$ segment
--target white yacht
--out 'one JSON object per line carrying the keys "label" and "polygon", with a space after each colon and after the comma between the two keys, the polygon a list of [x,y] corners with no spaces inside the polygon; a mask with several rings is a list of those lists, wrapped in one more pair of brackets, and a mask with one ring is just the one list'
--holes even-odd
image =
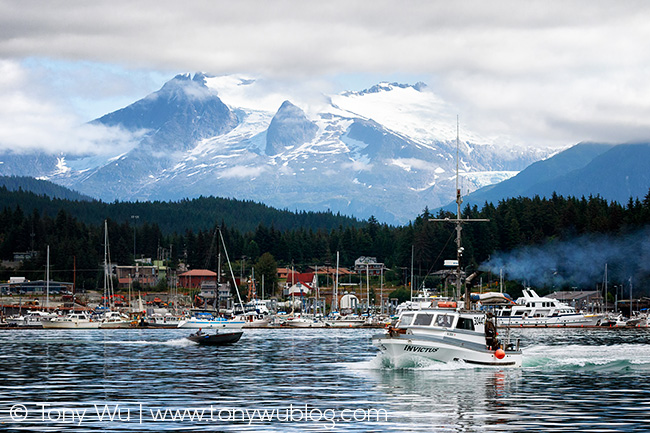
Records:
{"label": "white yacht", "polygon": [[111,311],[109,310],[103,314],[100,320],[100,328],[105,329],[117,329],[130,328],[132,322],[126,314],[115,311]]}
{"label": "white yacht", "polygon": [[101,322],[102,321],[93,319],[89,314],[84,311],[80,312],[72,312],[66,315],[58,316],[42,321],[43,328],[48,329],[98,329]]}
{"label": "white yacht", "polygon": [[11,316],[6,319],[9,326],[15,326],[21,328],[43,328],[42,321],[55,316],[53,314],[40,311],[30,311],[23,315]]}
{"label": "white yacht", "polygon": [[521,367],[523,358],[517,342],[511,345],[509,341],[498,341],[494,317],[490,318],[486,313],[478,311],[470,311],[454,308],[434,308],[421,309],[414,311],[403,311],[394,327],[389,328],[385,333],[372,336],[372,343],[388,356],[395,365],[399,365],[401,361],[416,357],[420,357],[436,361],[445,362],[459,361],[480,366]]}
{"label": "white yacht", "polygon": [[324,321],[327,327],[349,328],[360,327],[364,325],[366,321],[366,319],[357,315],[336,315]]}
{"label": "white yacht", "polygon": [[517,299],[516,303],[510,305],[497,308],[495,312],[499,326],[510,327],[551,327],[574,326],[596,326],[602,318],[600,314],[586,315],[578,311],[573,307],[556,299],[545,297],[541,297],[531,288],[523,289],[523,296]]}
{"label": "white yacht", "polygon": [[149,314],[145,317],[144,322],[147,326],[158,328],[177,328],[181,321],[187,320],[181,316],[176,316],[170,313],[152,313],[154,314]]}
{"label": "white yacht", "polygon": [[315,317],[311,315],[301,315],[300,314],[287,318],[283,325],[283,326],[297,328],[321,328],[326,326],[325,322],[318,317]]}

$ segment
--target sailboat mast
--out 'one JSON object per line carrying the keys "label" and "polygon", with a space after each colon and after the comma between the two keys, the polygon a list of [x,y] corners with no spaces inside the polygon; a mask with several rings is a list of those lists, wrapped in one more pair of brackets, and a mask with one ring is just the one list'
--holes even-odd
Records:
{"label": "sailboat mast", "polygon": [[336,260],[336,271],[335,280],[334,297],[333,301],[334,307],[333,305],[332,311],[338,311],[338,296],[339,274],[339,251],[337,251]]}
{"label": "sailboat mast", "polygon": [[47,249],[47,257],[46,278],[46,294],[47,292],[46,301],[46,308],[49,314],[49,291],[50,273],[49,275],[50,269],[50,249],[48,244]]}

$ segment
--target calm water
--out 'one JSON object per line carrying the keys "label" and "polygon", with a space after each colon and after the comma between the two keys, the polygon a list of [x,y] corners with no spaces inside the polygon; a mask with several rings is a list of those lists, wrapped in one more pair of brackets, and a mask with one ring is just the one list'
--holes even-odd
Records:
{"label": "calm water", "polygon": [[340,431],[365,432],[370,431],[509,432],[532,431],[644,432],[650,430],[650,333],[643,329],[621,330],[515,330],[512,334],[521,339],[524,355],[524,368],[513,371],[414,361],[399,368],[389,367],[370,344],[370,336],[379,330],[317,330],[247,330],[237,345],[219,348],[201,347],[183,338],[189,330],[95,330],[84,331],[0,330],[0,430],[45,431]]}

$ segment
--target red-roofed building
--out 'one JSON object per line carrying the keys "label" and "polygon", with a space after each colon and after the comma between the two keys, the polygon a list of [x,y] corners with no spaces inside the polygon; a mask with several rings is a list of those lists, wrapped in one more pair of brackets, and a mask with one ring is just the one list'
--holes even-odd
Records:
{"label": "red-roofed building", "polygon": [[301,283],[310,286],[314,285],[316,276],[315,273],[311,272],[307,273],[290,272],[287,274],[286,281],[287,285],[289,286],[293,285],[297,283]]}
{"label": "red-roofed building", "polygon": [[216,284],[217,278],[217,273],[209,270],[203,269],[194,269],[196,270],[191,270],[179,275],[179,286],[185,288],[200,288],[202,283],[205,281],[208,282],[212,282]]}

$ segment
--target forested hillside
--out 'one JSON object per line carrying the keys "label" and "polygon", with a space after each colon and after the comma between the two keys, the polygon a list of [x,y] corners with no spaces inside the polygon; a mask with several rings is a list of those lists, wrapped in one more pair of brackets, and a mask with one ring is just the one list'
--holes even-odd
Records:
{"label": "forested hillside", "polygon": [[21,191],[31,192],[38,195],[61,199],[74,200],[91,201],[92,198],[48,181],[25,176],[0,176],[0,187],[4,187],[9,191]]}
{"label": "forested hillside", "polygon": [[[30,195],[20,206],[2,201],[3,208],[0,214],[0,258],[10,260],[14,251],[28,251],[34,241],[34,248],[42,253],[50,244],[53,278],[72,281],[73,257],[77,260],[77,281],[86,287],[96,286],[103,257],[103,222],[99,221],[101,208],[107,217],[112,261],[119,264],[133,263],[134,227],[128,215],[141,215],[135,226],[137,256],[156,258],[161,247],[170,250],[173,263],[184,262],[191,268],[216,268],[217,243],[214,228],[221,225],[231,259],[254,263],[266,251],[281,265],[294,264],[299,270],[302,265],[335,264],[336,251],[340,252],[342,266],[352,266],[355,259],[362,255],[374,256],[389,267],[394,278],[404,280],[409,272],[413,250],[416,275],[422,276],[443,267],[443,259],[455,258],[454,229],[452,224],[430,221],[432,215],[426,210],[407,226],[393,227],[378,223],[374,217],[364,223],[338,218],[339,222],[348,221],[334,227],[326,225],[338,219],[328,214],[288,214],[286,222],[265,222],[263,215],[273,210],[263,207],[260,215],[251,211],[237,213],[239,226],[215,214],[211,221],[207,212],[203,228],[191,229],[192,217],[202,209],[200,202],[217,203],[218,199],[191,200],[173,205],[162,203],[119,203],[110,205],[101,203],[58,202],[59,211],[44,210],[39,207],[45,203]],[[629,276],[635,278],[635,286],[646,290],[650,271],[641,259],[650,257],[650,240],[643,230],[650,226],[650,193],[642,200],[631,201],[625,205],[610,203],[598,197],[582,198],[566,198],[554,195],[550,199],[534,198],[518,198],[484,206],[482,210],[465,208],[463,218],[486,218],[491,221],[463,225],[464,262],[467,272],[473,272],[492,257],[521,249],[568,242],[588,235],[621,238],[632,235],[641,242],[636,249],[613,257],[602,255],[585,264],[599,271],[604,264],[598,261],[615,259],[626,263],[617,278],[625,282]],[[43,277],[45,254],[40,254],[37,259],[24,263],[23,273],[34,272],[27,277]],[[143,211],[157,208],[163,213],[169,213],[167,221],[155,222],[155,217]],[[562,284],[580,288],[583,283],[567,277]],[[291,221],[310,221],[312,225],[291,226]],[[171,226],[188,228],[171,232],[162,228]],[[597,280],[584,285],[592,290]],[[324,221],[321,228],[316,228],[320,217]],[[438,218],[454,215],[441,212]],[[225,204],[234,205],[234,201],[224,200]],[[553,269],[555,274],[563,270]],[[4,190],[1,195],[11,194]]]}
{"label": "forested hillside", "polygon": [[[188,230],[196,231],[209,229],[215,225],[215,221],[244,232],[253,230],[260,224],[283,230],[301,227],[314,229],[319,228],[330,229],[335,227],[362,224],[357,219],[325,212],[300,212],[288,210],[278,210],[257,202],[211,197],[204,197],[193,199],[187,199],[176,202],[119,202],[107,203],[95,200],[91,201],[70,200],[53,198],[24,190],[12,191],[5,187],[0,187],[0,207],[13,209],[19,207],[29,214],[35,208],[41,216],[55,217],[61,210],[80,221],[92,225],[100,225],[108,218],[121,223],[135,221],[136,225],[146,223],[156,225],[164,234],[182,233]],[[137,219],[131,218],[138,215]]]}

